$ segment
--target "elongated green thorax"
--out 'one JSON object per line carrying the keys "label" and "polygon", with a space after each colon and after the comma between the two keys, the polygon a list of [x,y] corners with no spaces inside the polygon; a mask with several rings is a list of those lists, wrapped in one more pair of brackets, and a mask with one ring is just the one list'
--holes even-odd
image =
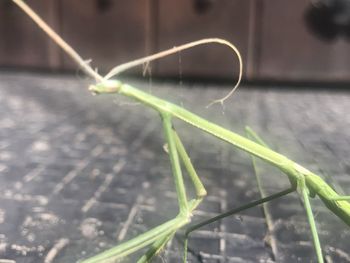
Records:
{"label": "elongated green thorax", "polygon": [[326,206],[348,225],[350,226],[350,202],[343,200],[333,200],[340,196],[320,177],[280,154],[274,151],[244,137],[206,120],[188,111],[183,108],[130,86],[119,81],[109,80],[109,81],[90,86],[90,90],[95,93],[118,93],[130,97],[147,105],[162,113],[167,113],[184,121],[210,134],[239,148],[264,160],[277,167],[287,175],[292,184],[296,184],[300,180],[300,176],[304,176],[306,185],[309,189],[310,195],[315,195],[319,196]]}

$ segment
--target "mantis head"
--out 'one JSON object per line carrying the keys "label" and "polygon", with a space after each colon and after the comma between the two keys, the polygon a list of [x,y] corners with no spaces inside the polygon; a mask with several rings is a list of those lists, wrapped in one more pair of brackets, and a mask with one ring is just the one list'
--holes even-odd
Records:
{"label": "mantis head", "polygon": [[117,80],[105,80],[105,81],[92,85],[89,86],[89,90],[95,94],[106,93],[118,93],[121,87],[122,84],[123,83]]}

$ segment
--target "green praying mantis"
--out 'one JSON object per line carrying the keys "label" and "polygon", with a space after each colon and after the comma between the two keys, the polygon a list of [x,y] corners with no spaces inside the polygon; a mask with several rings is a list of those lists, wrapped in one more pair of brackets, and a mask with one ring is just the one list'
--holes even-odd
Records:
{"label": "green praying mantis", "polygon": [[[82,261],[83,263],[110,262],[120,260],[132,253],[148,246],[148,250],[137,262],[148,262],[161,251],[180,229],[185,229],[184,242],[184,252],[183,261],[187,262],[187,245],[189,235],[196,229],[222,218],[265,203],[295,191],[299,192],[303,200],[312,235],[318,263],[324,262],[322,251],[314,218],[309,199],[316,196],[322,200],[326,207],[342,220],[346,224],[350,227],[350,196],[341,196],[319,176],[284,156],[270,149],[259,137],[255,132],[247,128],[248,139],[244,137],[206,120],[181,107],[135,88],[125,83],[111,78],[123,71],[130,68],[194,46],[210,43],[218,43],[228,46],[238,55],[240,67],[242,70],[242,61],[237,48],[226,40],[218,39],[206,39],[193,42],[118,66],[110,71],[104,78],[94,70],[59,36],[28,6],[21,0],[12,0],[26,13],[90,76],[96,79],[97,83],[88,88],[95,94],[118,94],[129,97],[154,110],[159,113],[162,123],[167,147],[167,152],[169,156],[176,189],[179,211],[176,217],[134,238],[92,257]],[[186,227],[190,222],[194,211],[206,195],[206,190],[195,170],[180,138],[173,127],[172,123],[173,119],[179,119],[201,130],[250,154],[254,163],[255,158],[257,157],[278,168],[289,178],[291,188],[263,198],[204,221]],[[185,168],[194,187],[196,196],[192,199],[188,198],[182,173],[181,166]],[[230,96],[239,85],[242,75],[241,69],[237,83],[228,95],[221,99],[213,101],[222,103]]]}

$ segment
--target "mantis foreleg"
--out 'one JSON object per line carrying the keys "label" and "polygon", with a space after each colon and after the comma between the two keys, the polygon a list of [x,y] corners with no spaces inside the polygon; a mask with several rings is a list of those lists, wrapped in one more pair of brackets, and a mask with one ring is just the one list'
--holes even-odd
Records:
{"label": "mantis foreleg", "polygon": [[164,133],[168,144],[169,152],[169,157],[171,162],[172,170],[173,175],[178,199],[179,209],[179,213],[186,217],[188,217],[189,210],[185,187],[181,169],[178,153],[176,147],[176,143],[171,121],[171,115],[165,113],[161,113],[163,124]]}
{"label": "mantis foreleg", "polygon": [[[179,214],[176,218],[165,223],[137,237],[118,246],[86,260],[82,263],[102,262],[106,260],[120,258],[126,256],[135,251],[152,243],[153,244],[146,254],[140,258],[138,262],[147,262],[162,249],[173,236],[177,230],[185,224],[188,223],[191,211],[195,208],[206,194],[204,187],[197,174],[193,166],[179,137],[172,127],[171,116],[164,113],[160,113],[162,118],[164,132],[168,147],[168,152],[171,163],[178,199],[179,207]],[[194,185],[196,192],[196,198],[188,202],[180,164],[180,158],[183,163]]]}
{"label": "mantis foreleg", "polygon": [[203,200],[202,199],[207,193],[192,164],[190,159],[178,135],[174,129],[173,131],[174,137],[177,149],[182,162],[184,165],[192,182],[196,192],[196,199],[199,201]]}
{"label": "mantis foreleg", "polygon": [[168,237],[173,235],[174,232],[188,222],[188,215],[189,211],[185,188],[182,176],[179,159],[176,148],[176,143],[174,138],[174,134],[172,129],[171,118],[169,115],[161,113],[165,137],[169,147],[169,156],[171,163],[178,198],[179,208],[179,215],[175,218],[137,237],[99,254],[82,262],[85,263],[105,262],[106,260],[122,258],[143,247],[153,244],[154,249],[151,248],[146,258],[152,257],[164,244]]}
{"label": "mantis foreleg", "polygon": [[157,240],[163,238],[175,230],[181,228],[185,223],[183,217],[177,216],[176,218],[169,221],[142,234],[137,237],[123,243],[117,246],[112,248],[92,257],[81,262],[84,263],[94,263],[105,262],[108,260],[113,260],[122,258],[138,250],[151,244]]}
{"label": "mantis foreleg", "polygon": [[[206,191],[194,168],[182,142],[180,138],[174,129],[172,129],[173,136],[176,145],[176,149],[181,160],[192,182],[196,192],[196,199],[191,200],[189,203],[189,208],[192,212],[202,200],[205,195],[206,195]],[[175,233],[175,232],[169,235],[162,240],[158,240],[154,243],[150,249],[137,263],[147,262],[162,249]]]}
{"label": "mantis foreleg", "polygon": [[171,233],[167,235],[166,235],[162,238],[161,238],[154,242],[150,249],[136,262],[138,263],[145,263],[150,262],[150,260],[162,250],[167,243],[168,241],[172,239],[176,231],[175,231]]}

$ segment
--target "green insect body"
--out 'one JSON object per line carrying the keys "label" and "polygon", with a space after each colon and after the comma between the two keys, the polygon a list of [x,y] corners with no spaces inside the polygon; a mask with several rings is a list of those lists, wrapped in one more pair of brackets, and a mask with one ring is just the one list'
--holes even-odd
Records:
{"label": "green insect body", "polygon": [[350,203],[345,200],[337,200],[341,198],[322,178],[284,156],[274,151],[224,128],[206,120],[174,104],[156,97],[116,80],[109,80],[108,82],[90,86],[90,90],[98,94],[107,93],[118,93],[132,98],[142,103],[151,107],[160,112],[166,112],[208,133],[241,149],[270,163],[278,168],[287,175],[292,185],[296,185],[303,177],[311,196],[318,195],[326,206],[350,227]]}
{"label": "green insect body", "polygon": [[[131,98],[158,111],[162,115],[166,115],[175,117],[184,121],[210,134],[241,149],[254,156],[258,157],[280,169],[284,173],[288,176],[293,190],[298,189],[303,197],[307,214],[313,237],[313,240],[316,251],[318,262],[323,262],[323,256],[316,226],[309,201],[309,195],[314,197],[316,195],[320,198],[329,209],[348,225],[350,226],[350,203],[347,201],[350,197],[343,197],[337,194],[322,178],[284,156],[262,145],[237,134],[202,118],[174,104],[149,94],[116,80],[111,80],[95,85],[91,85],[89,89],[96,94],[101,94],[105,93],[110,94],[117,93]],[[185,196],[182,201],[179,197],[180,212],[186,205]],[[206,220],[205,224],[210,223],[213,220]],[[219,219],[223,217],[222,215],[214,219]],[[185,249],[185,262],[187,253]],[[187,246],[187,238],[184,245]],[[285,194],[290,192],[288,189]],[[267,197],[266,201],[271,200]],[[191,231],[196,229],[192,227]],[[90,261],[94,263],[99,261]]]}

